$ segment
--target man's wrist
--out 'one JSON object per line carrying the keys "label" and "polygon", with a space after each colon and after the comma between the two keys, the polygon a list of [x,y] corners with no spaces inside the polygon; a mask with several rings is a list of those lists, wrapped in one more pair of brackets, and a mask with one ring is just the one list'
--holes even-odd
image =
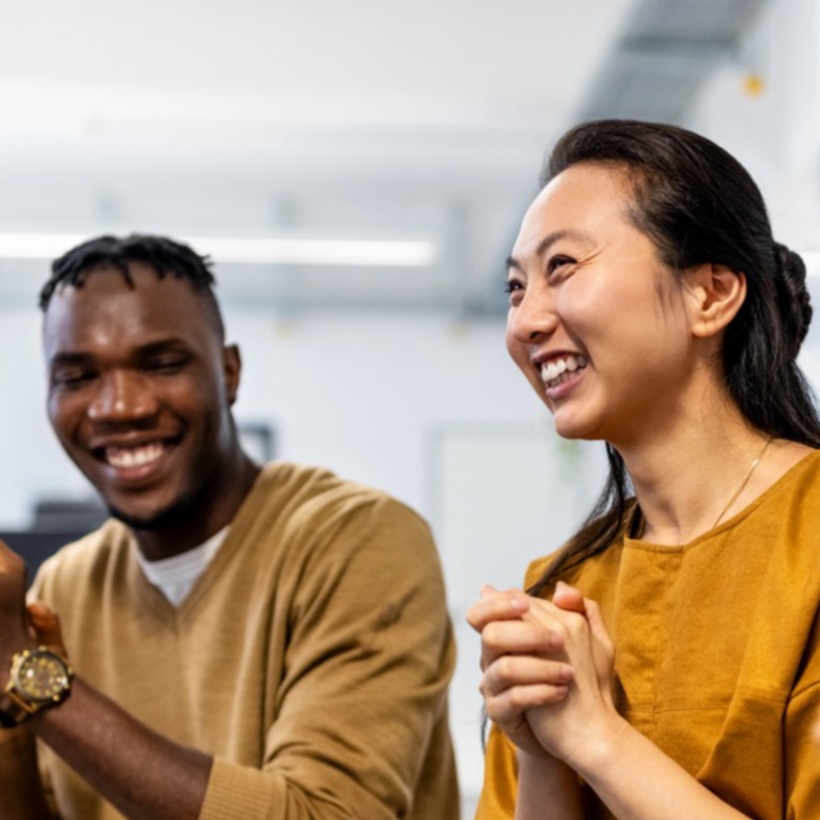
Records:
{"label": "man's wrist", "polygon": [[0,725],[4,728],[14,728],[44,709],[58,705],[64,701],[70,693],[73,671],[65,659],[46,647],[33,644],[14,653],[3,674],[4,683],[0,689]]}
{"label": "man's wrist", "polygon": [[9,649],[4,646],[0,651],[0,729],[14,729],[20,724],[14,715],[9,703],[6,691],[9,685],[11,674],[11,669],[15,657],[20,652],[31,647],[23,645],[18,649]]}
{"label": "man's wrist", "polygon": [[11,671],[14,659],[19,653],[36,648],[37,644],[32,640],[19,639],[15,641],[4,641],[2,646],[0,646],[0,693],[4,692],[10,681]]}

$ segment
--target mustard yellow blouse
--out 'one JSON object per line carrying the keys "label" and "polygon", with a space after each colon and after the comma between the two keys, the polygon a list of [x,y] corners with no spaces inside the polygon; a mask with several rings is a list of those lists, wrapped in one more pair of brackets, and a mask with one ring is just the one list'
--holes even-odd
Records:
{"label": "mustard yellow blouse", "polygon": [[[625,537],[598,556],[562,576],[599,603],[616,647],[616,706],[626,719],[698,780],[738,810],[761,820],[806,820],[820,818],[820,526],[820,450],[804,458],[765,493],[737,515],[688,544],[671,548]],[[514,748],[494,726],[488,742],[484,787],[475,820],[505,820],[514,816],[517,769]],[[594,795],[588,794],[590,818],[612,817]],[[542,559],[530,565],[525,584],[530,585],[541,575],[549,559]]]}

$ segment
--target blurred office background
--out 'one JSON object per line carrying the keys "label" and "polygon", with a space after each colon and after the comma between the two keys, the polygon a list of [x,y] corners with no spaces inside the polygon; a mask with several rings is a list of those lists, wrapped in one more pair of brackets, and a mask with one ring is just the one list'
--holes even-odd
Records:
{"label": "blurred office background", "polygon": [[[46,423],[36,296],[52,257],[89,234],[154,230],[187,239],[214,259],[230,337],[241,345],[246,370],[237,411],[249,447],[258,455],[326,464],[342,474],[386,488],[424,512],[436,530],[461,654],[450,702],[465,804],[472,807],[481,779],[477,643],[463,619],[483,580],[502,586],[519,584],[528,560],[555,548],[580,520],[602,484],[601,447],[557,440],[544,410],[505,356],[504,264],[521,216],[534,193],[544,152],[564,129],[585,118],[623,116],[680,123],[712,137],[742,159],[765,191],[778,237],[805,254],[811,277],[820,277],[820,4],[815,0],[421,0],[409,4],[361,0],[201,0],[44,2],[7,6],[0,29],[0,339],[3,397],[0,407],[0,529],[36,557],[72,533],[85,532],[99,516],[90,490],[58,448]],[[814,330],[800,359],[815,387],[820,384],[820,331]],[[819,305],[820,279],[810,279]]]}

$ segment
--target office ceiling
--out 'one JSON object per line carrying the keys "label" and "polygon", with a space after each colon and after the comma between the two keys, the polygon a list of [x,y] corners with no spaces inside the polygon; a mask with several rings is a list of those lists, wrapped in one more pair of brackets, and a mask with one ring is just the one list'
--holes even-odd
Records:
{"label": "office ceiling", "polygon": [[[438,261],[426,267],[241,265],[215,259],[223,299],[287,313],[312,308],[437,308],[469,316],[494,315],[503,310],[502,266],[523,208],[534,191],[543,153],[564,127],[589,116],[626,116],[679,121],[699,84],[729,52],[764,0],[507,0],[417,0],[413,4],[357,0],[234,0],[108,2],[104,0],[46,1],[6,9],[0,39],[0,231],[95,234],[104,231],[152,230],[181,236],[308,237],[364,239],[423,239],[435,243]],[[31,301],[46,270],[45,261],[0,259],[0,292],[5,300]]]}

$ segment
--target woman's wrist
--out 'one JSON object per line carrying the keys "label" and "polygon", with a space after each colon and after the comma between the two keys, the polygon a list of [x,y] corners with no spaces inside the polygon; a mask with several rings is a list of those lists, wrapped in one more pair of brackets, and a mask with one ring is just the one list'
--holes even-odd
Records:
{"label": "woman's wrist", "polygon": [[543,749],[539,752],[527,751],[519,747],[516,750],[519,772],[530,771],[542,772],[567,766],[563,761]]}
{"label": "woman's wrist", "polygon": [[580,782],[577,773],[560,759],[550,755],[535,755],[519,750],[518,755],[518,782],[516,812],[516,820],[526,820],[537,817],[543,817],[544,807],[550,806],[550,816],[570,820],[580,819],[584,816]]}
{"label": "woman's wrist", "polygon": [[588,783],[595,773],[606,770],[618,755],[627,734],[636,731],[627,721],[613,710],[591,732],[581,733],[574,738],[570,752],[564,761]]}

